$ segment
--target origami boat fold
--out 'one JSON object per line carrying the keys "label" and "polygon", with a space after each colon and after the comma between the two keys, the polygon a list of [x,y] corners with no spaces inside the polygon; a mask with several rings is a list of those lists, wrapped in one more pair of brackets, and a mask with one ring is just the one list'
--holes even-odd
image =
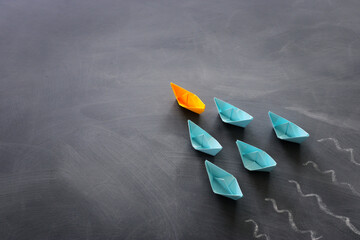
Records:
{"label": "origami boat fold", "polygon": [[230,198],[234,200],[237,200],[243,197],[242,191],[241,190],[235,177],[229,173],[212,163],[207,160],[206,159],[205,164],[206,170],[208,175],[211,187],[214,193],[220,195]]}
{"label": "origami boat fold", "polygon": [[223,122],[237,126],[239,126],[244,128],[254,119],[251,115],[244,111],[226,102],[215,97],[214,100],[220,116]]}
{"label": "origami boat fold", "polygon": [[170,83],[177,101],[180,106],[185,108],[196,113],[201,114],[205,109],[205,104],[201,101],[199,97],[185,89],[173,83]]}
{"label": "origami boat fold", "polygon": [[276,134],[279,139],[296,143],[302,143],[305,139],[309,137],[309,134],[304,130],[295,124],[280,116],[276,114],[269,111],[269,117],[271,121],[274,130]]}
{"label": "origami boat fold", "polygon": [[250,171],[263,171],[270,172],[277,164],[273,158],[268,154],[264,151],[251,145],[246,143],[239,140],[237,140],[236,143],[239,150],[242,161],[245,168]]}
{"label": "origami boat fold", "polygon": [[222,150],[222,147],[218,141],[208,133],[190,120],[188,120],[188,125],[191,143],[194,149],[205,153],[214,156],[221,150]]}

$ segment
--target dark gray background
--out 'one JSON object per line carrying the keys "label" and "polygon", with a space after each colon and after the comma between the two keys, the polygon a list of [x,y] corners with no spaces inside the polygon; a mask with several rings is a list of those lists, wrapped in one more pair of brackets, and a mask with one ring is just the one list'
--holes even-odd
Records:
{"label": "dark gray background", "polygon": [[[343,239],[360,239],[360,100],[360,2],[356,0],[241,0],[135,1],[95,0],[87,1],[47,0],[1,0],[0,8],[0,239],[254,239],[254,223],[245,221],[251,219],[257,223],[259,239]],[[212,194],[204,166],[205,158],[234,174],[243,190],[244,198],[234,201]],[[279,164],[271,174],[249,172],[243,168],[235,144],[237,138],[266,150]],[[267,116],[269,109],[297,123],[310,133],[310,138],[300,145],[283,142],[276,138]],[[224,148],[215,158],[191,149],[186,119],[191,119],[217,138]],[[217,114],[213,100],[215,96],[236,105],[255,117],[246,130],[223,124]],[[197,94],[208,107],[200,116],[179,107],[175,101],[170,85],[170,80]],[[278,208],[277,212],[266,198],[275,199]],[[304,196],[289,179],[297,181]],[[308,160],[318,164],[319,172],[314,168]]]}

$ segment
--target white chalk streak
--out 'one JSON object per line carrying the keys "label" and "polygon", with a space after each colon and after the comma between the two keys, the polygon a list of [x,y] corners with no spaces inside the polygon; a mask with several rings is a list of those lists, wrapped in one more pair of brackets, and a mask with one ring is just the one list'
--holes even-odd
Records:
{"label": "white chalk streak", "polygon": [[309,161],[305,163],[304,162],[303,166],[312,165],[315,170],[320,173],[326,175],[330,174],[331,176],[331,181],[336,185],[342,185],[346,186],[351,190],[354,195],[360,196],[360,194],[351,184],[344,182],[338,182],[336,175],[336,174],[335,170],[329,170],[321,171],[318,166],[314,161]]}
{"label": "white chalk streak", "polygon": [[253,223],[255,228],[254,227],[254,231],[253,235],[256,239],[259,238],[264,237],[266,240],[270,240],[270,237],[266,234],[258,234],[258,230],[259,228],[256,222],[252,219],[247,219],[249,220],[245,220],[246,223],[251,222]]}
{"label": "white chalk streak", "polygon": [[271,201],[274,209],[277,213],[287,213],[288,215],[289,224],[294,231],[303,234],[310,234],[311,240],[315,240],[323,238],[321,237],[323,236],[316,237],[316,232],[312,230],[300,230],[296,225],[293,218],[293,214],[288,210],[284,209],[281,210],[279,209],[275,200],[271,198],[265,198],[265,201]]}
{"label": "white chalk streak", "polygon": [[326,113],[314,112],[313,112],[308,109],[302,107],[298,107],[292,106],[294,107],[285,107],[286,109],[298,112],[308,117],[321,121],[334,126],[347,128],[352,129],[358,131],[359,129],[359,121],[351,120],[352,119],[334,118]]}
{"label": "white chalk streak", "polygon": [[339,219],[346,224],[347,227],[353,232],[358,235],[360,235],[360,231],[352,224],[351,225],[350,219],[349,217],[341,216],[337,215],[330,211],[326,205],[322,200],[322,199],[319,195],[312,193],[308,194],[304,194],[301,189],[299,183],[294,180],[289,180],[290,183],[294,183],[296,186],[298,193],[303,197],[315,197],[319,206],[320,209],[327,214],[335,218]]}
{"label": "white chalk streak", "polygon": [[337,149],[337,150],[350,153],[350,161],[356,165],[360,166],[360,163],[356,162],[354,157],[353,150],[352,148],[342,148],[340,145],[338,140],[334,138],[323,138],[316,141],[321,142],[326,141],[330,141],[334,142],[335,146]]}

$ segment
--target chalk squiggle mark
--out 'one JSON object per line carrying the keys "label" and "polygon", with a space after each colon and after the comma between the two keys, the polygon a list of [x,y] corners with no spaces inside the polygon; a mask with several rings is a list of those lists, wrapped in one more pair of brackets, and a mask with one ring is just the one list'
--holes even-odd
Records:
{"label": "chalk squiggle mark", "polygon": [[360,163],[356,162],[355,160],[353,151],[355,151],[351,148],[342,148],[340,145],[338,140],[334,138],[323,138],[316,141],[321,142],[326,141],[330,141],[334,142],[335,146],[337,150],[350,153],[350,161],[356,165],[360,166]]}
{"label": "chalk squiggle mark", "polygon": [[293,218],[293,214],[288,210],[285,209],[279,210],[277,204],[275,200],[271,198],[265,198],[265,201],[271,201],[274,209],[277,213],[287,213],[288,215],[288,220],[291,227],[294,231],[302,234],[306,234],[309,233],[311,238],[311,240],[315,240],[323,238],[321,237],[323,236],[316,237],[316,232],[312,230],[300,230],[296,225]]}
{"label": "chalk squiggle mark", "polygon": [[266,234],[258,234],[258,230],[259,228],[256,222],[252,219],[247,219],[249,220],[245,220],[245,222],[252,222],[254,225],[255,226],[253,235],[256,239],[258,238],[265,237],[266,240],[270,240],[270,237]]}
{"label": "chalk squiggle mark", "polygon": [[315,197],[317,201],[319,207],[322,211],[331,216],[335,218],[339,219],[345,223],[351,231],[358,235],[360,235],[360,231],[352,224],[351,225],[350,219],[349,217],[341,216],[337,215],[330,211],[326,205],[322,200],[322,199],[319,195],[312,193],[308,194],[304,194],[301,189],[299,183],[294,180],[289,180],[290,183],[294,183],[296,186],[298,193],[303,197]]}
{"label": "chalk squiggle mark", "polygon": [[303,166],[312,165],[316,171],[320,173],[325,175],[330,174],[331,176],[331,181],[336,185],[344,185],[348,187],[353,193],[355,195],[360,196],[360,194],[351,184],[344,182],[338,182],[337,177],[336,179],[336,174],[335,170],[329,170],[321,171],[316,163],[312,161],[309,161],[305,163],[304,162]]}

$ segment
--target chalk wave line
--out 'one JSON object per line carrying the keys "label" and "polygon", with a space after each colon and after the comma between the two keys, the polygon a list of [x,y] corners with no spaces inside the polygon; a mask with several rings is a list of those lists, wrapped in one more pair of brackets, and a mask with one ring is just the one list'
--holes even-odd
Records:
{"label": "chalk wave line", "polygon": [[337,215],[335,214],[330,210],[328,208],[324,202],[323,202],[321,197],[317,194],[312,193],[308,194],[304,194],[301,189],[300,184],[294,180],[287,180],[291,183],[293,183],[296,185],[297,191],[302,197],[315,197],[317,201],[319,208],[328,215],[329,215],[335,218],[339,219],[346,224],[347,227],[353,232],[358,235],[360,235],[360,231],[352,224],[349,217]]}
{"label": "chalk wave line", "polygon": [[289,210],[283,209],[279,210],[275,200],[271,198],[265,198],[265,201],[271,201],[274,209],[277,213],[287,213],[288,217],[288,220],[291,227],[294,231],[303,234],[310,234],[311,240],[315,240],[320,239],[323,237],[321,236],[317,237],[314,235],[318,234],[314,231],[312,230],[300,230],[297,226],[294,221],[293,215]]}
{"label": "chalk wave line", "polygon": [[249,222],[250,222],[254,224],[254,231],[253,235],[256,239],[259,238],[263,237],[267,240],[271,240],[270,239],[269,235],[265,234],[258,234],[258,232],[259,228],[257,223],[252,219],[249,219],[244,221],[248,223]]}
{"label": "chalk wave line", "polygon": [[312,165],[315,170],[320,173],[326,175],[330,174],[331,176],[331,181],[336,185],[342,185],[346,186],[352,191],[354,195],[356,195],[360,197],[360,193],[350,184],[345,182],[339,182],[337,179],[335,170],[329,170],[321,171],[318,166],[318,164],[313,161],[309,161],[305,163],[304,162],[303,166]]}
{"label": "chalk wave line", "polygon": [[355,165],[360,166],[360,163],[356,162],[354,156],[354,152],[353,148],[342,148],[340,145],[338,140],[334,138],[324,138],[317,140],[318,142],[331,141],[335,144],[336,149],[340,151],[347,152],[350,154],[350,161],[355,164]]}

